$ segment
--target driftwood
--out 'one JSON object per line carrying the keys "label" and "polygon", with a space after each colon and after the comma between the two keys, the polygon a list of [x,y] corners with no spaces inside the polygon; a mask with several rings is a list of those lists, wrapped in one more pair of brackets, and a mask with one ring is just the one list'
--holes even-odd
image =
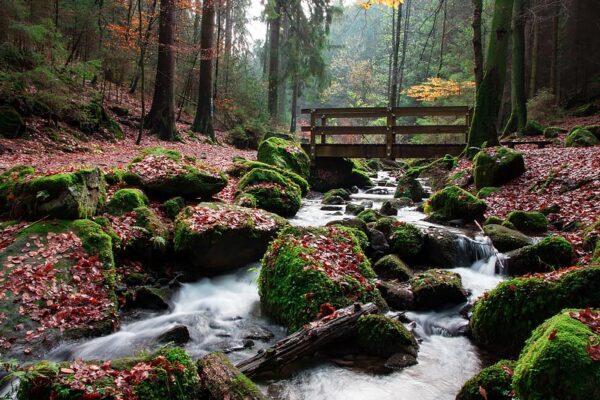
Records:
{"label": "driftwood", "polygon": [[310,324],[291,335],[281,340],[266,350],[262,350],[256,355],[238,364],[240,371],[250,377],[277,370],[302,358],[313,354],[325,346],[354,332],[357,320],[363,315],[378,313],[378,307],[371,303],[364,305],[356,304],[337,311],[333,314]]}

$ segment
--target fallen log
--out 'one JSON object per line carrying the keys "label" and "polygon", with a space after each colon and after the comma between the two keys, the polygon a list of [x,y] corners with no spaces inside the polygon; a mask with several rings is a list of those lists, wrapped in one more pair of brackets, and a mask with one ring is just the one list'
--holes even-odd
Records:
{"label": "fallen log", "polygon": [[276,343],[268,349],[259,351],[255,356],[241,362],[237,366],[241,372],[250,377],[278,370],[282,367],[297,361],[306,356],[312,355],[320,349],[336,340],[348,335],[354,333],[357,321],[361,316],[378,313],[379,309],[375,304],[369,303],[364,305],[356,304],[336,311],[332,314],[305,326],[300,330]]}

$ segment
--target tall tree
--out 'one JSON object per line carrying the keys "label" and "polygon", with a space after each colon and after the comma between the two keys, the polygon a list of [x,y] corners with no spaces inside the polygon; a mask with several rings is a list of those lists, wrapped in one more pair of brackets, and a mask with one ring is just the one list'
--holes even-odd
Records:
{"label": "tall tree", "polygon": [[204,0],[202,11],[200,50],[201,54],[199,85],[199,94],[195,118],[191,128],[195,132],[200,132],[208,136],[212,141],[216,141],[214,129],[213,76],[215,37],[216,0]]}
{"label": "tall tree", "polygon": [[475,108],[473,119],[469,132],[467,148],[469,154],[484,146],[495,146],[499,144],[496,122],[498,114],[505,81],[506,69],[506,62],[513,5],[513,0],[495,0],[492,26],[485,67],[485,72],[480,86],[477,92]]}
{"label": "tall tree", "polygon": [[175,22],[176,0],[161,0],[160,3],[158,55],[154,93],[151,109],[145,119],[145,126],[152,132],[158,134],[161,139],[172,141],[176,139],[175,114],[175,101],[174,97],[175,85]]}
{"label": "tall tree", "polygon": [[268,83],[268,108],[270,116],[273,122],[278,122],[279,117],[278,112],[278,103],[279,75],[279,55],[281,22],[283,9],[281,0],[270,0],[269,4],[271,8],[269,11],[269,60]]}
{"label": "tall tree", "polygon": [[475,66],[474,69],[476,88],[478,89],[483,78],[484,66],[483,52],[482,23],[483,0],[472,0],[474,9],[473,12],[472,26],[473,30],[473,39],[472,39],[474,55],[474,62]]}
{"label": "tall tree", "polygon": [[399,64],[399,54],[401,34],[402,10],[402,3],[399,3],[397,11],[397,19],[395,31],[395,36],[393,40],[393,57],[391,75],[391,86],[389,100],[389,107],[396,107],[397,103],[398,90]]}

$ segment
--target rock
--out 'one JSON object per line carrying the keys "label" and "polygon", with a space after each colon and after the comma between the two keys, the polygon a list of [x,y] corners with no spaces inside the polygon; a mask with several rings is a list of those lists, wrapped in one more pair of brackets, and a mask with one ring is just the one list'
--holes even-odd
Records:
{"label": "rock", "polygon": [[506,220],[511,223],[514,227],[520,231],[527,233],[543,233],[547,231],[548,227],[548,221],[546,217],[543,213],[539,212],[513,211],[507,215]]}
{"label": "rock", "polygon": [[495,248],[501,252],[506,252],[518,249],[532,244],[532,240],[525,235],[519,232],[500,225],[492,224],[484,225],[484,231],[486,235],[490,237]]}
{"label": "rock", "polygon": [[249,340],[258,340],[264,342],[268,342],[274,338],[274,334],[267,329],[257,325],[253,325],[244,329],[243,338]]}
{"label": "rock", "polygon": [[560,236],[556,235],[545,238],[536,244],[530,245],[508,252],[504,261],[505,273],[509,275],[522,275],[530,273],[551,271],[555,269],[572,265],[573,257],[573,252],[572,245],[567,240]]}
{"label": "rock", "polygon": [[406,329],[403,324],[384,315],[378,314],[374,314],[359,317],[357,325],[357,341],[360,347],[369,354],[382,357],[390,357],[399,353],[409,355],[416,358],[419,346],[413,334]]}
{"label": "rock", "polygon": [[169,150],[159,147],[145,149],[127,166],[124,178],[130,184],[140,186],[148,193],[169,198],[179,196],[186,198],[209,198],[224,189],[227,184],[227,179],[223,173],[193,157],[185,156],[174,150]]}
{"label": "rock", "polygon": [[414,309],[414,297],[409,284],[391,280],[378,281],[378,286],[377,286],[386,302],[391,308],[398,310],[410,310]]}
{"label": "rock", "polygon": [[534,329],[546,319],[566,308],[600,307],[600,293],[597,289],[600,285],[600,267],[584,267],[552,272],[538,276],[515,278],[500,283],[497,287],[478,299],[474,305],[472,318],[470,324],[472,334],[477,343],[489,350],[511,357],[518,355],[525,341]]}
{"label": "rock", "polygon": [[495,187],[484,187],[479,190],[477,194],[477,198],[484,199],[490,196],[494,193],[501,191],[501,188]]}
{"label": "rock", "polygon": [[390,193],[390,191],[388,189],[384,188],[370,188],[365,191],[366,194],[385,195],[389,195]]}
{"label": "rock", "polygon": [[492,152],[488,149],[479,152],[475,157],[473,161],[473,173],[477,189],[488,187],[496,187],[501,186],[522,175],[526,170],[523,154],[517,151],[503,147],[496,147]]}
{"label": "rock", "polygon": [[600,139],[600,125],[593,125],[591,126],[586,126],[585,129],[592,133],[599,141]]}
{"label": "rock", "polygon": [[344,189],[332,189],[325,193],[323,197],[323,203],[330,204],[329,201],[330,198],[340,198],[345,201],[349,201],[351,193],[348,190]]}
{"label": "rock", "polygon": [[600,341],[600,333],[596,326],[592,325],[591,319],[600,320],[600,311],[588,310],[566,310],[547,320],[534,331],[527,343],[520,356],[514,371],[513,382],[513,387],[518,397],[523,400],[546,399],[562,399],[583,400],[600,398],[600,365],[592,350]]}
{"label": "rock", "polygon": [[353,215],[357,215],[364,211],[365,209],[364,205],[354,204],[355,203],[350,203],[346,205],[346,208],[345,213],[348,214]]}
{"label": "rock", "polygon": [[367,223],[374,222],[375,222],[379,219],[383,217],[382,216],[378,211],[370,209],[366,209],[368,210],[363,211],[359,214],[358,214],[357,218],[362,220]]}
{"label": "rock", "polygon": [[594,134],[588,130],[584,128],[578,128],[569,133],[565,140],[565,147],[586,147],[595,146],[600,144],[600,140]]}
{"label": "rock", "polygon": [[483,388],[489,400],[512,400],[512,372],[515,368],[516,362],[511,360],[501,360],[495,364],[484,369],[464,384],[457,396],[455,400],[482,400],[481,388]]}
{"label": "rock", "polygon": [[544,137],[547,139],[553,139],[558,138],[560,134],[564,134],[568,132],[568,130],[563,128],[557,127],[547,127],[544,131]]}
{"label": "rock", "polygon": [[360,189],[356,186],[352,186],[350,189],[350,191],[352,194],[356,194],[359,193]]}
{"label": "rock", "polygon": [[260,143],[256,159],[260,162],[276,166],[285,170],[289,170],[306,179],[310,174],[310,159],[297,142],[287,140],[280,138],[272,137]]}
{"label": "rock", "polygon": [[129,115],[129,109],[125,108],[126,107],[116,106],[117,105],[109,107],[109,110],[119,117],[124,117]]}
{"label": "rock", "polygon": [[320,208],[320,210],[325,211],[340,211],[344,208],[342,206],[336,205],[325,205]]}
{"label": "rock", "polygon": [[[399,202],[395,202],[392,200],[386,200],[382,205],[380,212],[382,215],[391,216],[395,216],[399,213],[398,212],[401,207]],[[396,200],[398,199],[393,199]]]}
{"label": "rock", "polygon": [[179,213],[185,208],[185,199],[182,197],[175,197],[166,201],[162,204],[162,208],[165,212],[168,217],[174,220]]}
{"label": "rock", "polygon": [[402,261],[396,254],[390,254],[380,259],[374,264],[373,268],[379,278],[387,280],[396,280],[402,282],[408,281],[412,277],[413,273],[409,266]]}
{"label": "rock", "polygon": [[177,345],[182,345],[190,341],[190,334],[188,328],[184,325],[177,325],[160,335],[156,340],[160,343],[173,343]]}
{"label": "rock", "polygon": [[425,310],[441,308],[466,302],[467,296],[462,286],[461,278],[459,274],[444,270],[432,269],[415,275],[409,280],[414,297],[415,308]]}
{"label": "rock", "polygon": [[[176,256],[188,266],[188,271],[192,276],[199,277],[207,274],[212,275],[221,273],[240,267],[257,260],[264,254],[268,244],[280,228],[288,225],[286,221],[276,215],[260,210],[255,210],[237,206],[217,203],[201,203],[194,207],[188,207],[181,212],[175,222],[175,232],[174,245]],[[235,251],[231,250],[232,243],[235,243]]]}
{"label": "rock", "polygon": [[337,196],[330,196],[328,197],[324,197],[322,203],[328,205],[343,205],[345,204],[345,200],[341,197]]}
{"label": "rock", "polygon": [[407,223],[401,223],[393,229],[390,239],[391,251],[399,256],[400,258],[408,260],[414,260],[421,252],[423,248],[425,240],[422,231],[414,225]]}
{"label": "rock", "polygon": [[402,198],[404,197],[409,198],[415,202],[421,202],[423,198],[427,197],[427,193],[424,189],[419,181],[413,177],[406,175],[398,179],[398,185],[395,192],[394,197],[397,198]]}
{"label": "rock", "polygon": [[127,308],[138,308],[154,310],[165,310],[169,308],[168,301],[171,293],[169,289],[159,289],[146,286],[136,289],[132,296],[127,300]]}
{"label": "rock", "polygon": [[26,132],[26,126],[21,116],[16,109],[11,106],[0,106],[0,137],[11,139],[19,138],[23,136]]}
{"label": "rock", "polygon": [[367,201],[362,201],[360,204],[366,209],[372,209],[374,205],[373,201],[371,200],[365,200]]}
{"label": "rock", "polygon": [[389,369],[394,370],[400,370],[405,368],[411,366],[418,364],[417,358],[411,354],[401,353],[397,353],[388,358],[385,363],[384,366]]}
{"label": "rock", "polygon": [[352,232],[334,225],[323,228],[305,228],[295,227],[282,230],[276,239],[270,245],[265,255],[259,279],[259,292],[262,306],[270,316],[286,326],[292,332],[300,328],[305,324],[326,315],[333,309],[343,308],[357,302],[367,303],[372,302],[385,309],[385,304],[374,282],[376,276],[361,248],[359,240]]}
{"label": "rock", "polygon": [[372,182],[366,170],[352,159],[332,158],[318,158],[315,162],[311,169],[310,180],[311,185],[315,191],[325,192],[331,189],[340,188],[365,187],[369,187],[373,186]]}
{"label": "rock", "polygon": [[228,169],[228,173],[232,176],[240,178],[249,172],[254,169],[268,169],[278,173],[296,184],[301,190],[303,197],[310,191],[310,187],[306,179],[288,169],[280,168],[276,166],[260,162],[243,159],[237,159],[232,166]]}
{"label": "rock", "polygon": [[464,257],[464,252],[459,247],[459,235],[447,229],[443,229],[435,227],[427,227],[424,231],[424,240],[421,254],[424,256],[424,262],[442,268],[449,268],[460,263]]}
{"label": "rock", "polygon": [[369,229],[368,233],[369,243],[368,253],[371,254],[371,259],[378,259],[384,255],[388,252],[390,247],[386,238],[384,234],[377,230],[373,229]]}
{"label": "rock", "polygon": [[7,214],[11,213],[14,205],[14,189],[17,184],[22,182],[29,177],[35,174],[35,168],[28,165],[19,165],[8,169],[0,174],[0,214],[7,213]]}
{"label": "rock", "polygon": [[241,178],[238,184],[238,191],[247,195],[251,195],[256,201],[256,206],[270,212],[275,213],[284,217],[291,217],[295,215],[300,208],[302,195],[299,187],[289,179],[278,173],[272,170],[262,169],[253,169]]}
{"label": "rock", "polygon": [[342,220],[337,220],[331,221],[325,225],[328,226],[333,226],[338,225],[347,227],[357,229],[361,231],[366,234],[369,234],[369,229],[364,221],[360,219],[356,218],[345,218]]}
{"label": "rock", "polygon": [[488,206],[484,202],[462,189],[456,186],[450,186],[434,194],[427,202],[425,208],[431,219],[442,221],[448,221],[456,219],[462,219],[466,221],[483,220],[483,215]]}
{"label": "rock", "polygon": [[544,128],[541,124],[536,121],[532,120],[528,120],[530,121],[527,121],[526,125],[522,133],[526,136],[538,136],[544,134]]}
{"label": "rock", "polygon": [[106,211],[111,214],[116,215],[121,215],[125,213],[130,212],[139,207],[148,206],[149,201],[146,195],[140,189],[121,189],[113,194],[106,206]]}

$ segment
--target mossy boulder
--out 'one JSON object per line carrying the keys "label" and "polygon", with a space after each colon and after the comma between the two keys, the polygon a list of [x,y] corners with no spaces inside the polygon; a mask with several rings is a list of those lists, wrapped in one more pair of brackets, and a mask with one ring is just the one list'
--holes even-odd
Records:
{"label": "mossy boulder", "polygon": [[425,210],[429,215],[431,219],[441,221],[449,221],[459,219],[466,221],[481,220],[487,207],[486,203],[464,190],[456,186],[449,186],[434,194],[426,203]]}
{"label": "mossy boulder", "polygon": [[527,233],[543,233],[547,231],[549,223],[546,217],[543,213],[535,211],[530,212],[524,211],[513,211],[506,216],[506,221],[510,222],[514,227],[520,231]]}
{"label": "mossy boulder", "polygon": [[12,189],[12,197],[14,201],[13,211],[16,215],[35,220],[45,217],[74,220],[84,218],[91,218],[104,204],[106,196],[106,184],[102,172],[97,168],[86,168],[70,173],[62,173],[54,175],[36,177],[18,182]]}
{"label": "mossy boulder", "polygon": [[380,210],[381,215],[393,216],[397,215],[400,209],[414,205],[414,202],[410,198],[404,197],[396,198],[384,201]]}
{"label": "mossy boulder", "polygon": [[506,252],[518,249],[532,244],[532,240],[527,236],[518,231],[510,229],[501,225],[493,224],[488,224],[484,226],[484,232],[491,240],[496,249],[501,252]]}
{"label": "mossy boulder", "polygon": [[592,125],[590,126],[586,126],[585,129],[592,133],[599,141],[600,139],[600,125]]}
{"label": "mossy boulder", "polygon": [[334,220],[327,223],[326,226],[336,226],[336,225],[344,227],[352,228],[358,230],[362,232],[366,235],[369,233],[369,229],[366,223],[362,219],[356,218],[346,218],[339,220]]}
{"label": "mossy boulder", "polygon": [[21,137],[26,133],[26,127],[25,123],[20,115],[17,110],[10,106],[2,106],[0,109],[0,137],[4,137],[6,138],[13,139]]}
{"label": "mossy boulder", "polygon": [[256,207],[275,213],[284,217],[292,217],[297,213],[301,206],[301,189],[292,181],[284,176],[273,170],[257,168],[250,171],[240,179],[238,186],[238,195],[245,194],[253,196],[256,201]]}
{"label": "mossy boulder", "polygon": [[361,212],[357,215],[357,218],[362,220],[366,223],[370,223],[377,222],[380,218],[384,218],[383,217],[378,211],[372,209],[368,209]]}
{"label": "mossy boulder", "polygon": [[[416,358],[419,346],[413,334],[405,328],[403,324],[384,315],[378,314],[360,316],[357,322],[357,341],[360,347],[369,354],[381,357],[388,357],[400,353],[409,355]],[[412,364],[416,364],[416,360]]]}
{"label": "mossy boulder", "polygon": [[[513,386],[519,399],[524,400],[566,399],[575,400],[600,399],[600,364],[592,353],[593,349],[598,347],[600,340],[600,330],[597,323],[600,318],[600,313],[597,311],[589,310],[567,310],[547,320],[535,330],[529,339],[519,358],[514,373]],[[595,327],[591,322],[591,318],[597,318]],[[590,321],[589,325],[581,321]]]}
{"label": "mossy boulder", "polygon": [[427,197],[427,193],[419,181],[413,177],[408,175],[405,175],[398,179],[398,184],[394,196],[396,198],[409,198],[415,202],[421,202],[423,198]]}
{"label": "mossy boulder", "polygon": [[418,254],[422,251],[425,239],[421,230],[414,225],[407,223],[400,223],[393,228],[390,238],[391,251],[404,259],[410,260],[415,259]]}
{"label": "mossy boulder", "polygon": [[134,210],[139,207],[147,206],[149,202],[147,197],[140,189],[134,189],[128,188],[119,190],[112,195],[106,206],[106,211],[111,214],[116,215],[120,215]]}
{"label": "mossy boulder", "polygon": [[559,135],[564,134],[568,132],[568,130],[560,127],[547,127],[544,131],[544,137],[547,139],[554,139],[559,137]]}
{"label": "mossy boulder", "polygon": [[249,172],[254,169],[270,169],[282,175],[290,180],[300,187],[303,197],[310,191],[310,187],[306,179],[288,169],[279,168],[279,167],[261,162],[242,159],[237,159],[232,166],[228,169],[228,173],[232,176],[240,178]]}
{"label": "mossy boulder", "polygon": [[268,398],[262,394],[258,387],[247,377],[236,368],[223,353],[211,353],[201,358],[197,364],[200,383],[200,391],[204,396],[198,398],[209,400],[267,400]]}
{"label": "mossy boulder", "polygon": [[482,150],[476,155],[473,161],[473,175],[477,189],[488,187],[496,187],[501,186],[522,175],[526,170],[523,154],[517,151],[503,147],[495,147],[497,148]]}
{"label": "mossy boulder", "polygon": [[597,289],[600,284],[600,267],[584,267],[520,278],[514,278],[500,283],[497,287],[478,299],[473,308],[473,315],[470,322],[471,331],[474,338],[478,344],[492,351],[512,357],[518,354],[526,340],[534,329],[546,319],[551,317],[565,308],[600,307],[600,293]]}
{"label": "mossy boulder", "polygon": [[541,124],[534,120],[528,120],[525,127],[523,130],[522,134],[526,136],[535,136],[542,135],[544,132],[544,128]]}
{"label": "mossy boulder", "polygon": [[147,193],[168,198],[178,196],[189,198],[209,198],[224,189],[227,184],[227,179],[223,173],[191,156],[184,156],[177,151],[158,147],[145,149],[127,166],[125,179],[128,183],[142,187]]}
{"label": "mossy boulder", "polygon": [[0,326],[0,337],[3,344],[0,354],[8,358],[26,359],[43,355],[62,338],[74,338],[110,333],[116,321],[117,301],[114,293],[115,273],[111,239],[100,226],[89,220],[62,221],[56,220],[31,224],[10,225],[3,228],[4,236],[11,238],[0,254],[0,276],[2,283],[0,287],[0,314],[3,320]]}
{"label": "mossy boulder", "polygon": [[332,199],[340,199],[343,201],[349,201],[350,199],[350,193],[348,190],[341,188],[337,188],[339,189],[333,189],[328,191],[324,194],[322,202],[325,204],[333,204]]}
{"label": "mossy boulder", "polygon": [[373,268],[379,278],[386,279],[394,279],[402,282],[407,281],[412,277],[413,273],[409,266],[405,263],[395,254],[391,254],[383,257],[374,264]]}
{"label": "mossy boulder", "polygon": [[553,235],[545,238],[537,243],[523,247],[506,253],[507,258],[504,263],[505,268],[504,272],[510,275],[522,275],[537,272],[546,272],[572,265],[573,259],[573,249],[571,243],[562,237],[557,235]]}
{"label": "mossy boulder", "polygon": [[500,192],[502,188],[494,187],[483,187],[478,191],[477,196],[478,198],[483,199],[489,197],[494,193]]}
{"label": "mossy boulder", "polygon": [[565,147],[586,147],[595,146],[600,144],[600,140],[594,134],[588,130],[584,128],[578,128],[569,133],[565,140]]}
{"label": "mossy boulder", "polygon": [[17,184],[27,179],[31,176],[35,174],[35,168],[28,165],[19,165],[10,168],[0,174],[0,214],[9,213],[11,212],[14,206],[14,202],[15,196],[14,191]]}
{"label": "mossy boulder", "polygon": [[512,400],[512,377],[516,362],[511,360],[502,360],[484,369],[465,383],[458,394],[455,400],[483,400],[481,388],[484,388],[488,400]]}
{"label": "mossy boulder", "polygon": [[186,203],[184,197],[175,197],[166,201],[162,204],[162,208],[168,217],[174,220],[179,213],[185,208]]}
{"label": "mossy boulder", "polygon": [[369,173],[363,164],[351,159],[335,158],[318,158],[311,168],[310,183],[314,190],[321,192],[325,192],[332,189],[341,188],[351,188],[355,186],[360,188],[373,186]]}
{"label": "mossy boulder", "polygon": [[271,137],[263,141],[259,146],[257,156],[257,161],[276,166],[280,168],[289,170],[297,174],[306,179],[310,174],[310,159],[307,154],[303,151],[299,143],[275,137]]}
{"label": "mossy boulder", "polygon": [[[258,260],[264,253],[268,244],[280,228],[287,225],[287,221],[276,215],[260,210],[256,210],[238,206],[215,203],[201,203],[194,207],[187,207],[179,214],[175,222],[175,229],[174,246],[177,257],[188,266],[190,274],[195,277],[219,274],[245,265]],[[235,251],[232,251],[232,245],[235,245]]]}
{"label": "mossy boulder", "polygon": [[386,305],[375,285],[375,274],[356,237],[349,231],[333,225],[323,228],[288,228],[280,232],[276,240],[271,243],[263,260],[263,265],[259,279],[259,292],[262,306],[270,316],[294,331],[300,328],[305,324],[324,316],[331,308],[339,309],[350,305],[358,301],[364,303],[373,302],[386,310]]}
{"label": "mossy boulder", "polygon": [[450,271],[438,269],[433,269],[414,275],[409,281],[414,297],[414,304],[416,309],[437,309],[463,303],[467,301],[467,296],[465,291],[462,287],[462,281],[460,275]]}

